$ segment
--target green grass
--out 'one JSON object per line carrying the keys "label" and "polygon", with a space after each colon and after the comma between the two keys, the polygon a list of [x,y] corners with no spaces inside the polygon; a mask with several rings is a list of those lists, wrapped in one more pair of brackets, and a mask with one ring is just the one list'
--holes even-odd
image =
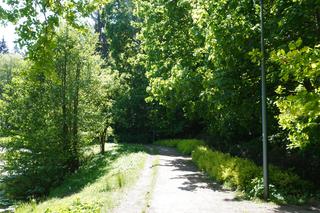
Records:
{"label": "green grass", "polygon": [[[160,160],[158,154],[153,161],[152,166],[152,171],[151,184],[149,186],[148,191],[145,197],[145,205],[142,211],[142,213],[144,213],[148,211],[146,210],[150,207],[152,196],[153,196],[154,188],[156,183],[156,179],[158,172],[158,166],[160,162]],[[155,153],[156,153],[156,151],[152,151]]]}
{"label": "green grass", "polygon": [[96,147],[87,153],[87,163],[82,166],[78,171],[78,172],[66,178],[62,185],[52,190],[47,198],[41,202],[37,203],[34,201],[20,204],[16,210],[17,213],[36,212],[55,212],[60,213],[95,212],[106,212],[116,206],[120,201],[124,193],[125,189],[132,185],[137,180],[144,165],[147,155],[144,151],[143,146],[122,144],[108,144],[106,154],[102,155],[98,154],[98,147]]}

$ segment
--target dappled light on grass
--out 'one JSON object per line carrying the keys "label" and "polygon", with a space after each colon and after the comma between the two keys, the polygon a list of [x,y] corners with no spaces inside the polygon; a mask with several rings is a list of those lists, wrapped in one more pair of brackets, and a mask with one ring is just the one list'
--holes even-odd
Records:
{"label": "dappled light on grass", "polygon": [[106,210],[111,208],[116,205],[121,197],[123,188],[133,184],[139,175],[139,171],[143,168],[144,162],[146,155],[142,146],[137,145],[119,144],[116,145],[112,144],[107,146],[108,149],[104,155],[91,153],[90,155],[87,155],[88,161],[75,173],[69,176],[61,185],[50,192],[48,199],[38,204],[31,202],[20,206],[17,210],[17,212],[25,212],[30,211],[39,212],[43,212],[48,209],[55,212],[73,212],[73,209],[80,209],[84,211],[95,212],[96,208],[98,213],[102,209]]}
{"label": "dappled light on grass", "polygon": [[136,147],[128,145],[118,144],[111,144],[110,147],[111,149],[106,151],[103,155],[99,154],[94,154],[94,152],[87,156],[88,161],[84,163],[78,171],[74,174],[67,178],[61,186],[54,190],[50,193],[50,197],[64,197],[78,192],[88,185],[94,182],[99,178],[109,172],[113,169],[112,164],[114,161],[123,156],[129,155],[129,154],[141,151],[143,147]]}

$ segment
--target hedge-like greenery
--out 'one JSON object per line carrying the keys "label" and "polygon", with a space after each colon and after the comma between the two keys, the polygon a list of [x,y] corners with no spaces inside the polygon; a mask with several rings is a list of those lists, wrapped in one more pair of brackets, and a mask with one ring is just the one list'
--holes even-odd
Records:
{"label": "hedge-like greenery", "polygon": [[177,147],[177,145],[179,141],[180,140],[176,140],[166,139],[168,140],[163,140],[155,141],[154,144],[162,146],[173,147]]}
{"label": "hedge-like greenery", "polygon": [[196,149],[192,154],[192,159],[197,165],[200,169],[206,171],[209,175],[215,179],[220,182],[226,182],[232,186],[237,188],[241,190],[247,190],[251,183],[251,180],[255,178],[255,177],[259,177],[262,172],[261,168],[259,168],[252,162],[248,160],[236,157],[232,157],[228,154],[225,154],[217,151],[213,151],[208,148],[202,146]]}
{"label": "hedge-like greenery", "polygon": [[[263,193],[262,168],[250,160],[232,156],[221,152],[212,150],[206,147],[202,146],[196,148],[192,153],[192,159],[200,169],[208,173],[211,177],[220,182],[242,191],[250,197],[261,197]],[[270,180],[270,191],[271,199],[278,201],[297,201],[298,198],[305,195],[311,189],[311,185],[292,172],[288,171],[282,170],[274,166],[269,166]]]}
{"label": "hedge-like greenery", "polygon": [[158,145],[164,146],[173,147],[177,148],[179,152],[180,152],[187,155],[191,155],[192,151],[196,149],[199,146],[204,146],[205,144],[203,141],[194,139],[182,139],[172,140],[168,139],[170,140],[164,140],[156,141],[155,144]]}
{"label": "hedge-like greenery", "polygon": [[[187,154],[192,154],[192,159],[199,169],[203,170],[212,178],[219,182],[227,185],[230,187],[244,192],[247,197],[251,198],[262,197],[263,195],[263,189],[262,170],[261,166],[257,166],[253,161],[238,157],[234,157],[228,154],[213,150],[205,146],[205,142],[200,140],[188,139],[178,140],[166,140],[156,141],[155,144],[165,146],[177,148],[180,153]],[[277,167],[271,165],[269,168],[270,182],[270,196],[273,201],[282,202],[299,202],[299,199],[309,193],[312,186],[310,183],[303,180],[297,175],[289,171],[283,170]]]}

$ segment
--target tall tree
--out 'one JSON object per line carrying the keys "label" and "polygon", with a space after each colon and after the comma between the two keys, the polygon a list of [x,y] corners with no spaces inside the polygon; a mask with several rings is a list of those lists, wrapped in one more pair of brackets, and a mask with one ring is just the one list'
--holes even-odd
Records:
{"label": "tall tree", "polygon": [[100,43],[99,50],[106,61],[106,66],[115,73],[120,73],[120,75],[125,76],[124,84],[127,85],[128,92],[122,94],[124,96],[118,96],[113,105],[113,115],[115,134],[119,136],[121,141],[134,142],[141,141],[142,137],[146,140],[151,137],[148,114],[148,107],[145,101],[146,93],[147,81],[144,74],[145,72],[144,68],[137,62],[138,60],[137,55],[140,45],[136,38],[136,34],[139,30],[134,24],[134,22],[138,21],[136,16],[133,14],[134,4],[131,0],[122,1],[116,0],[112,0],[101,10],[95,14],[95,30],[99,33]]}
{"label": "tall tree", "polygon": [[[261,158],[260,145],[260,78],[259,65],[260,61],[259,40],[259,5],[254,1],[221,1],[193,0],[162,1],[157,0],[145,1],[136,1],[136,16],[142,21],[137,25],[141,28],[137,37],[141,45],[141,64],[145,67],[148,80],[148,101],[161,106],[166,110],[173,109],[182,112],[182,116],[197,125],[194,118],[201,120],[198,128],[203,129],[203,134],[213,138],[211,142],[218,148],[237,154],[249,156],[259,162]],[[317,152],[318,141],[317,108],[314,101],[319,99],[316,93],[318,86],[317,75],[312,74],[317,71],[317,60],[313,57],[318,54],[317,45],[319,41],[319,2],[310,0],[304,1],[277,0],[275,1],[266,1],[266,46],[267,68],[268,125],[270,136],[270,151],[276,153],[281,150],[281,156],[277,154],[271,155],[271,161],[282,166],[295,167],[306,177],[320,176],[316,169],[309,169],[309,176],[300,162],[309,162],[315,168],[319,168],[319,156]],[[311,46],[298,50],[290,49],[289,42],[301,39],[303,45]],[[289,106],[294,103],[300,104],[307,103],[303,115],[297,112],[294,106],[290,111]],[[271,51],[281,50],[273,60],[269,58]],[[178,113],[171,113],[170,117],[182,121]],[[301,147],[302,150],[287,151],[288,147]],[[311,118],[305,115],[306,110],[310,112]],[[167,121],[164,126],[169,126]]]}
{"label": "tall tree", "polygon": [[141,29],[137,37],[140,39],[142,64],[147,71],[146,74],[149,84],[147,88],[148,96],[147,101],[153,103],[153,107],[159,105],[159,107],[155,107],[153,115],[158,124],[163,123],[157,127],[163,133],[167,132],[172,136],[183,133],[189,133],[198,134],[203,128],[201,124],[203,116],[204,112],[200,110],[201,104],[200,94],[202,89],[203,71],[207,71],[201,67],[211,63],[205,57],[202,50],[204,38],[198,26],[193,23],[192,14],[190,10],[190,3],[183,1],[137,1],[136,13],[141,21],[138,25]]}
{"label": "tall tree", "polygon": [[9,175],[5,181],[8,192],[16,196],[36,196],[46,194],[50,187],[59,183],[66,174],[75,171],[80,166],[81,148],[86,142],[94,139],[93,127],[88,127],[88,123],[92,124],[100,122],[101,116],[91,109],[95,104],[89,98],[94,88],[100,85],[99,75],[103,72],[101,68],[102,60],[95,52],[96,37],[88,30],[82,32],[70,27],[58,28],[55,36],[45,42],[47,46],[43,48],[41,39],[34,47],[38,52],[37,60],[31,61],[20,69],[12,81],[11,88],[12,93],[6,94],[1,110],[4,117],[8,122],[2,129],[5,135],[12,138],[0,145],[8,150],[4,156],[5,168]]}

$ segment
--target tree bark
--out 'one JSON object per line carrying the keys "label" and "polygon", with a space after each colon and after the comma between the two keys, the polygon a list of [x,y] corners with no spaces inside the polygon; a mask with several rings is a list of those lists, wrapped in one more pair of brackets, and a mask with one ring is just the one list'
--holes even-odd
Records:
{"label": "tree bark", "polygon": [[71,169],[75,170],[78,169],[79,165],[79,148],[78,125],[78,120],[79,114],[78,116],[79,98],[79,88],[80,74],[81,64],[78,63],[76,68],[75,79],[74,97],[73,104],[73,113],[72,132],[72,146],[73,164],[73,168]]}
{"label": "tree bark", "polygon": [[67,114],[67,102],[66,98],[67,82],[67,51],[65,47],[64,49],[64,64],[62,69],[61,69],[62,87],[62,109],[62,137],[63,143],[65,147],[65,150],[69,150],[68,133]]}
{"label": "tree bark", "polygon": [[100,135],[100,153],[103,154],[105,153],[105,144],[106,140],[104,139],[106,139],[107,127],[105,128],[104,129]]}

